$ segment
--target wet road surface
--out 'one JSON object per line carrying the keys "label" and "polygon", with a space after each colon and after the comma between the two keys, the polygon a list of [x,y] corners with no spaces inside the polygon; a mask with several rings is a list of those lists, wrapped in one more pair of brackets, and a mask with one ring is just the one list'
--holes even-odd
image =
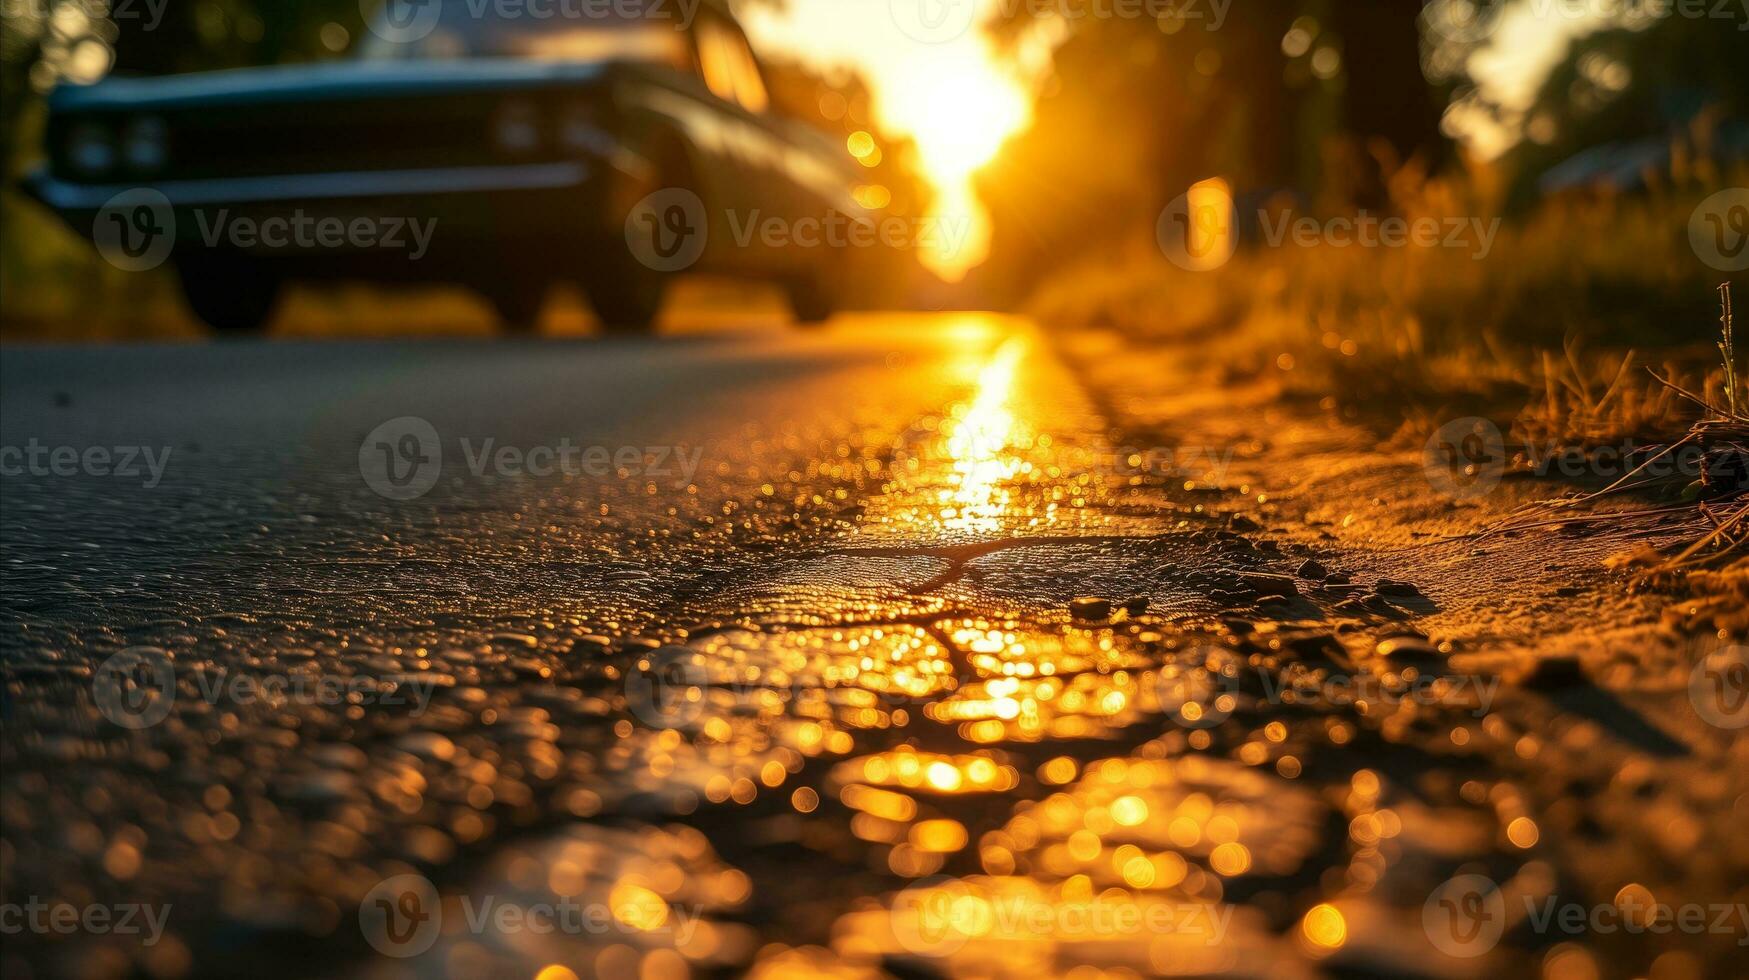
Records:
{"label": "wet road surface", "polygon": [[[1597,885],[1556,847],[1528,787],[1541,742],[1562,743],[1563,779],[1616,781],[1622,772],[1584,770],[1585,741],[1492,679],[1451,670],[1444,651],[1405,624],[1433,606],[1411,588],[1362,628],[1335,627],[1357,588],[1305,548],[1211,513],[1214,500],[1259,502],[1255,490],[1208,478],[1213,458],[1139,469],[1083,378],[1040,331],[1019,320],[946,315],[849,320],[822,334],[558,343],[265,344],[8,352],[0,366],[0,445],[20,450],[5,461],[1,882],[9,901],[123,910],[156,930],[23,928],[0,954],[7,976],[686,977],[690,976],[1609,975],[1622,935],[1524,937],[1526,912]],[[1670,945],[1669,977],[1711,975],[1730,947],[1718,936]],[[1686,812],[1671,810],[1669,834],[1702,832]]]}

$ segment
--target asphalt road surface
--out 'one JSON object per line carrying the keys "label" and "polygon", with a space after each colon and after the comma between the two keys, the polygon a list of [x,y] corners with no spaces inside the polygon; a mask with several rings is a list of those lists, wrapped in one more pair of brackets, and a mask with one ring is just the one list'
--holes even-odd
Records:
{"label": "asphalt road surface", "polygon": [[[1091,386],[1040,331],[1019,320],[949,316],[847,319],[826,332],[564,342],[347,343],[9,349],[0,361],[3,718],[0,874],[12,919],[0,962],[9,976],[687,977],[725,974],[1054,976],[1093,966],[1116,975],[1537,974],[1559,945],[1500,941],[1568,871],[1530,856],[1540,825],[1509,769],[1469,742],[1511,748],[1537,716],[1475,679],[1446,676],[1440,652],[1406,630],[1363,667],[1329,622],[1348,587],[1304,563],[1307,551],[1205,513],[1205,502],[1244,495],[1137,464]],[[1366,694],[1384,676],[1442,681],[1415,696]]]}

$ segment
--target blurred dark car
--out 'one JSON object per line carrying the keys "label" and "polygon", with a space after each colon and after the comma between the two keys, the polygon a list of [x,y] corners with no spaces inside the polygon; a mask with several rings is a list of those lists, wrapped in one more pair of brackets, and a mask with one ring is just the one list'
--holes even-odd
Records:
{"label": "blurred dark car", "polygon": [[844,249],[808,248],[748,232],[750,221],[869,220],[852,198],[857,166],[842,145],[806,124],[773,114],[758,60],[722,0],[705,0],[687,24],[673,0],[627,0],[599,6],[601,17],[541,18],[499,15],[500,5],[454,0],[389,0],[351,60],[150,78],[112,78],[90,86],[62,86],[51,95],[46,164],[29,178],[28,190],[117,262],[174,261],[193,311],[218,330],[249,330],[264,324],[286,280],[335,279],[460,283],[479,291],[513,327],[532,323],[553,283],[580,284],[604,323],[620,329],[646,329],[656,317],[669,277],[682,270],[721,273],[779,281],[805,322],[831,313]]}

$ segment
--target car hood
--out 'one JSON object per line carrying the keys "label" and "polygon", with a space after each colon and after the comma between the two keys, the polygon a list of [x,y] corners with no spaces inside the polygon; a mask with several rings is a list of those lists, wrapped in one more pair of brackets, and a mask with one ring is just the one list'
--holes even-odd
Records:
{"label": "car hood", "polygon": [[55,111],[170,109],[331,101],[340,99],[383,98],[538,87],[589,81],[601,76],[605,63],[535,61],[523,59],[470,59],[458,60],[358,61],[238,69],[184,75],[130,78],[114,77],[91,85],[59,87],[50,99]]}

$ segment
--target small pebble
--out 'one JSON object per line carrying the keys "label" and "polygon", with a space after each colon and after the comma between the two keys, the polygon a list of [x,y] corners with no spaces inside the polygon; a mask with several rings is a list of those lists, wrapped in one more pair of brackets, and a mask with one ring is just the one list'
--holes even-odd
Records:
{"label": "small pebble", "polygon": [[1290,597],[1299,595],[1299,587],[1292,577],[1272,573],[1248,572],[1241,575],[1244,584],[1258,594]]}
{"label": "small pebble", "polygon": [[1110,617],[1112,610],[1112,603],[1106,599],[1095,597],[1078,597],[1070,602],[1070,612],[1074,618],[1084,620],[1103,620]]}
{"label": "small pebble", "polygon": [[1442,659],[1439,650],[1423,638],[1405,635],[1390,637],[1379,642],[1375,648],[1379,656],[1400,661],[1422,661]]}
{"label": "small pebble", "polygon": [[1578,657],[1567,655],[1540,657],[1514,670],[1508,679],[1519,687],[1543,691],[1552,691],[1585,685],[1588,681]]}

